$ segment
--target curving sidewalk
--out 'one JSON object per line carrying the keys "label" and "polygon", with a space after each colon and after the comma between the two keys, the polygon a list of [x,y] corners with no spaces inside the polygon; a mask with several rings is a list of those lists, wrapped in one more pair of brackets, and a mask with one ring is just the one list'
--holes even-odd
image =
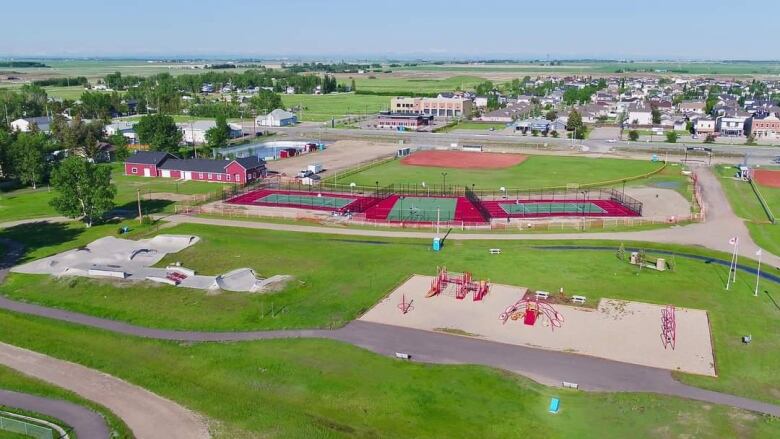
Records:
{"label": "curving sidewalk", "polygon": [[100,414],[80,405],[68,401],[52,399],[6,390],[0,390],[0,405],[11,407],[27,411],[46,415],[64,422],[71,427],[79,439],[109,439],[109,430],[105,420]]}

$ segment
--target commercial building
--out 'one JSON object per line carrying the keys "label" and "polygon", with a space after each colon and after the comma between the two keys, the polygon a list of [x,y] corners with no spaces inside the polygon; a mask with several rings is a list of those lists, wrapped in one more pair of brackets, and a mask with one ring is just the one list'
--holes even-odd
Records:
{"label": "commercial building", "polygon": [[758,139],[776,139],[780,138],[780,120],[775,113],[756,113],[748,121],[750,125],[748,130],[751,135]]}
{"label": "commercial building", "polygon": [[432,125],[433,115],[428,115],[408,113],[401,113],[381,112],[377,119],[377,128],[405,129],[416,130],[424,126]]}
{"label": "commercial building", "polygon": [[436,117],[442,118],[465,117],[470,117],[474,105],[470,99],[461,97],[412,98],[410,97],[396,97],[391,99],[390,110],[391,113],[406,113],[430,115]]}

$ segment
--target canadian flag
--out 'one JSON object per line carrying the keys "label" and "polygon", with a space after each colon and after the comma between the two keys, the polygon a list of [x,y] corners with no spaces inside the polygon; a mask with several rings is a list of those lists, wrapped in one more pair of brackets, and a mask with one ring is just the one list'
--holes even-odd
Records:
{"label": "canadian flag", "polygon": [[733,237],[729,240],[729,244],[732,245],[736,246],[738,242],[738,237]]}

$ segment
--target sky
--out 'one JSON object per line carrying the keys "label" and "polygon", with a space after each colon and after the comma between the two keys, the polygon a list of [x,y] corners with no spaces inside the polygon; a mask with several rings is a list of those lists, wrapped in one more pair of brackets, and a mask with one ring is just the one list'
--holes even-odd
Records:
{"label": "sky", "polygon": [[0,11],[0,57],[219,57],[294,58],[299,57],[345,59],[486,59],[490,58],[537,59],[607,58],[612,59],[732,59],[780,60],[780,48],[775,37],[780,9],[779,0],[757,0],[741,3],[723,0],[663,0],[647,1],[625,0],[533,0],[415,0],[364,1],[350,0],[170,0],[70,1],[39,0],[30,4],[22,1],[4,2]]}

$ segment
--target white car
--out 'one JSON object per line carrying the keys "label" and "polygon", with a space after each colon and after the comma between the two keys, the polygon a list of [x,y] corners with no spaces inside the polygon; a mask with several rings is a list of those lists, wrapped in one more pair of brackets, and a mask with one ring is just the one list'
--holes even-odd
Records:
{"label": "white car", "polygon": [[610,139],[606,141],[608,142],[606,143],[615,143],[618,141],[614,139]]}

